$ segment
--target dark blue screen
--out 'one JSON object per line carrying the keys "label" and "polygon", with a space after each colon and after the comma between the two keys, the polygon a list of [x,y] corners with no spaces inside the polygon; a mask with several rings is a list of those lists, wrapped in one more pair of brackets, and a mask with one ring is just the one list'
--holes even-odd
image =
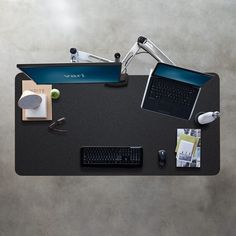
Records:
{"label": "dark blue screen", "polygon": [[202,86],[208,81],[212,78],[210,75],[205,74],[193,71],[188,70],[183,68],[176,67],[174,66],[161,63],[159,63],[155,69],[153,73],[156,76],[160,76],[166,78],[175,80],[187,83],[200,87]]}
{"label": "dark blue screen", "polygon": [[33,80],[38,84],[42,84],[65,83],[104,83],[119,82],[121,73],[121,64],[115,63],[102,63],[84,64],[68,64],[68,66],[65,64],[62,65],[58,64],[36,65],[23,65],[25,66],[18,65],[18,69],[19,68]]}

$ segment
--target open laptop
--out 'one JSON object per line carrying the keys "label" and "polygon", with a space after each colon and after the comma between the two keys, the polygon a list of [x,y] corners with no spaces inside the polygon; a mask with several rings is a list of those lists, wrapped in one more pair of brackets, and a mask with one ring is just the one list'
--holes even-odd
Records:
{"label": "open laptop", "polygon": [[150,73],[142,101],[141,106],[144,109],[165,114],[167,115],[190,120],[201,90],[201,87],[209,81],[212,77],[211,75],[205,74],[179,67],[162,63],[158,63],[155,69]]}
{"label": "open laptop", "polygon": [[71,83],[116,83],[120,82],[121,72],[121,63],[112,63],[114,62],[109,63],[103,62],[105,63],[66,63],[44,64],[18,64],[17,67],[29,77],[33,80],[38,84]]}

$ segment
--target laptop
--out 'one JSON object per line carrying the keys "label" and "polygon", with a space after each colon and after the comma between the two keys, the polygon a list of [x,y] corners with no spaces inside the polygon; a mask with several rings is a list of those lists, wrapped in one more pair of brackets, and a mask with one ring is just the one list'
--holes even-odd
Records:
{"label": "laptop", "polygon": [[17,64],[17,67],[29,77],[33,80],[38,84],[51,84],[58,83],[56,84],[67,83],[116,83],[120,82],[121,72],[121,63],[107,63],[66,63],[44,64]]}
{"label": "laptop", "polygon": [[142,108],[146,110],[157,112],[167,115],[189,120],[192,115],[200,93],[201,89],[213,76],[206,74],[171,65],[166,64],[162,63],[158,63],[155,69],[150,73],[145,90],[141,105]]}

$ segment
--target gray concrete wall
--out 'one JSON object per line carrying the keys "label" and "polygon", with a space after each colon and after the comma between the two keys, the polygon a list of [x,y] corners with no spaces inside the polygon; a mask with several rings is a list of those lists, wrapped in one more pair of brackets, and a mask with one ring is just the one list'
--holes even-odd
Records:
{"label": "gray concrete wall", "polygon": [[[235,73],[236,51],[236,35],[235,26],[236,0],[203,0],[189,1],[185,0],[173,1],[169,0],[131,1],[122,0],[116,1],[88,0],[74,1],[59,0],[55,1],[17,0],[0,0],[0,105],[1,109],[0,128],[0,235],[19,236],[47,235],[112,236],[144,236],[161,235],[165,236],[186,235],[231,236],[236,235],[235,219],[236,215],[236,159],[235,155],[236,85]],[[119,51],[123,56],[140,35],[146,36],[155,42],[176,64],[198,70],[218,72],[221,78],[221,110],[223,114],[221,120],[221,170],[219,175],[211,177],[18,177],[14,171],[14,77],[17,72],[16,63],[47,62],[67,62],[69,58],[68,49],[73,46],[112,59],[113,52]],[[132,63],[129,70],[130,74],[147,74],[156,62],[147,55],[139,55]]]}

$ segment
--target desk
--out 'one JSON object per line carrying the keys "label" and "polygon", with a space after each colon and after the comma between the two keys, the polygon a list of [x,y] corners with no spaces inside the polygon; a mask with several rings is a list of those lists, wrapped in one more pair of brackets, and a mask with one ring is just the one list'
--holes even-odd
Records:
{"label": "desk", "polygon": [[[190,121],[167,116],[143,110],[140,106],[147,79],[147,76],[129,76],[129,83],[128,87],[122,88],[110,88],[100,84],[92,84],[54,85],[53,87],[58,88],[61,93],[61,98],[57,101],[53,102],[53,118],[56,119],[65,116],[67,120],[63,128],[67,129],[68,133],[61,135],[50,133],[47,128],[50,122],[45,121],[39,122],[21,122],[21,110],[17,105],[17,101],[21,94],[21,81],[28,78],[21,73],[16,76],[15,82],[15,169],[17,174],[22,175],[214,175],[218,173],[220,169],[220,121],[219,119],[205,127],[201,127],[202,133],[201,168],[176,168],[175,165],[176,128],[197,128],[193,120],[195,115],[201,111],[209,111],[220,110],[219,105],[219,77],[215,74],[215,78],[208,82],[202,90],[193,115]],[[108,145],[120,146],[139,145],[143,146],[144,156],[143,168],[85,168],[80,166],[80,147],[87,145]],[[167,152],[167,163],[166,168],[159,168],[157,160],[157,151],[164,148]]]}

